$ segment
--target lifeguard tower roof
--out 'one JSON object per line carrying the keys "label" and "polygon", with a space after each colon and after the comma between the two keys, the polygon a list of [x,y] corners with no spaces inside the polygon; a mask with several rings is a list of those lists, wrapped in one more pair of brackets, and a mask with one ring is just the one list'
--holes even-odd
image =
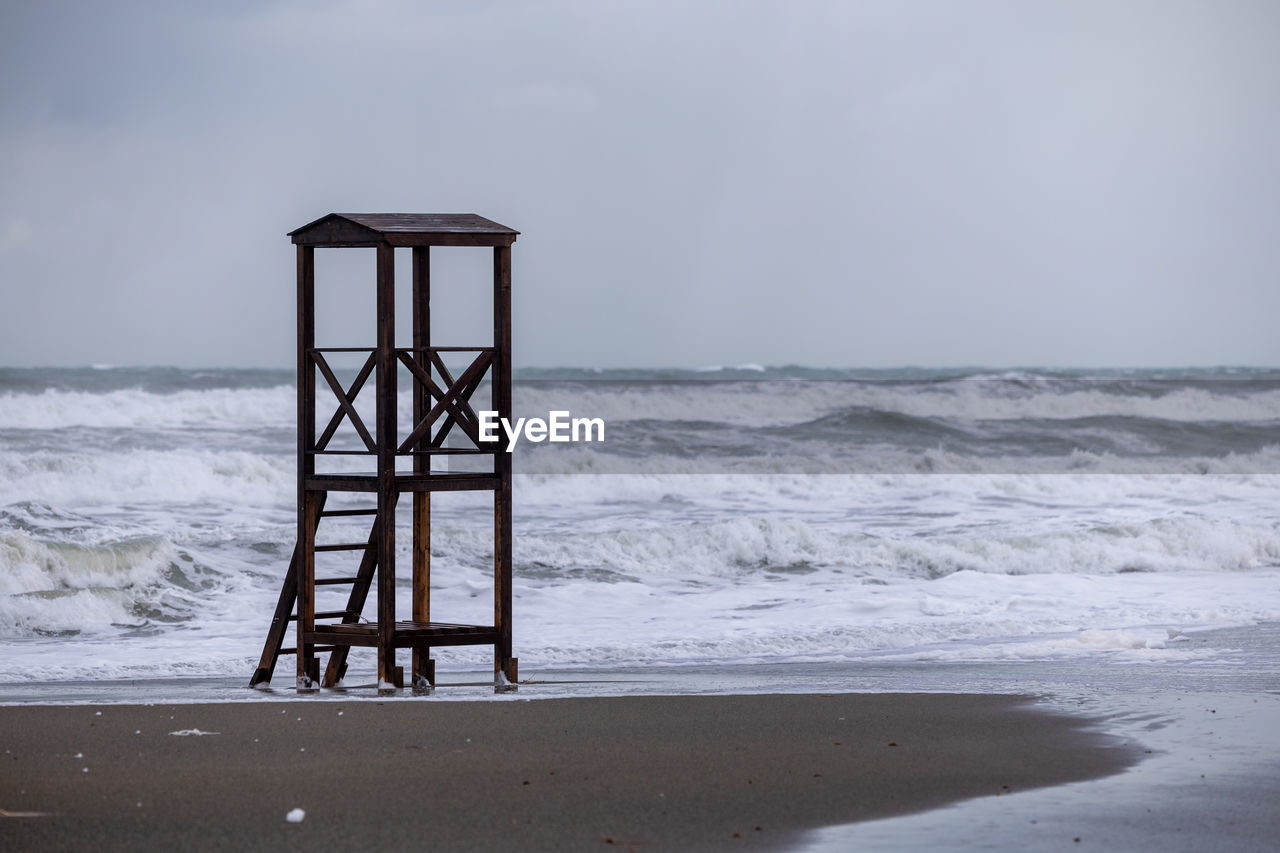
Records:
{"label": "lifeguard tower roof", "polygon": [[294,244],[318,247],[371,247],[383,244],[395,246],[511,246],[519,232],[475,214],[335,213],[331,213],[288,233]]}

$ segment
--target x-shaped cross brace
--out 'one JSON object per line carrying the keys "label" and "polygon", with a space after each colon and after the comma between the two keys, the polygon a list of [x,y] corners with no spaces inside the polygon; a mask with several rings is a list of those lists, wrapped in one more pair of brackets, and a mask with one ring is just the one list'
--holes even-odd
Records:
{"label": "x-shaped cross brace", "polygon": [[312,351],[311,357],[338,399],[339,405],[322,434],[317,440],[316,450],[324,450],[339,426],[344,416],[348,418],[369,451],[377,452],[376,444],[354,408],[353,402],[374,369],[376,353],[371,353],[349,389],[344,390],[329,366],[319,351]]}
{"label": "x-shaped cross brace", "polygon": [[479,385],[492,360],[492,351],[483,350],[455,381],[437,352],[430,352],[429,358],[449,387],[445,392],[432,378],[429,371],[410,357],[408,352],[398,353],[400,359],[428,392],[437,402],[399,447],[399,452],[408,452],[429,434],[436,420],[444,413],[449,413],[444,426],[430,442],[432,447],[439,447],[453,424],[457,423],[476,446],[480,446],[478,417],[468,400]]}

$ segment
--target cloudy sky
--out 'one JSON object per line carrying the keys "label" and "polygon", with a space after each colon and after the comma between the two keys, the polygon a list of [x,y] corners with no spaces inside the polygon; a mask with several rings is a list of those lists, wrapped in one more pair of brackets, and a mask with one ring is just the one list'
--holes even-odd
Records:
{"label": "cloudy sky", "polygon": [[[978,2],[448,2],[34,2],[0,1],[0,365],[141,364],[287,366],[293,361],[293,251],[284,233],[330,211],[476,212],[522,231],[514,255],[516,365],[682,366],[745,363],[836,365],[1280,365],[1280,4],[1272,2]],[[372,313],[372,254],[337,253],[321,295],[331,345],[372,343],[344,323]],[[484,266],[453,252],[440,257],[436,318],[483,310]]]}

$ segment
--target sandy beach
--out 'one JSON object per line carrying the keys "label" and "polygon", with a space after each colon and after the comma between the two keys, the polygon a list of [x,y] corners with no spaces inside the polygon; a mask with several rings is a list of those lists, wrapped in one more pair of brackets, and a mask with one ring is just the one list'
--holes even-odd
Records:
{"label": "sandy beach", "polygon": [[[973,797],[988,797],[1111,774],[1136,761],[1136,751],[1089,731],[1083,719],[1048,714],[1013,696],[924,694],[661,696],[464,702],[298,701],[171,705],[27,706],[0,708],[4,772],[0,777],[0,847],[10,850],[144,849],[269,850],[350,846],[354,849],[547,850],[635,849],[652,850],[788,849],[812,828],[913,812]],[[300,823],[285,819],[294,808],[306,812]]]}

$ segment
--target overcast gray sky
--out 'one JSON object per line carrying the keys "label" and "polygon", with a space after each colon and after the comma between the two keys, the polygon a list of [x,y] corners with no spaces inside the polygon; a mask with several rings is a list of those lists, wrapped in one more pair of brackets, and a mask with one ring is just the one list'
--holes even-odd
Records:
{"label": "overcast gray sky", "polygon": [[[3,0],[0,30],[0,365],[140,364],[286,366],[293,362],[293,251],[284,233],[330,211],[478,213],[522,231],[514,251],[516,365],[692,366],[749,362],[835,366],[1280,364],[1280,3],[1270,2],[576,2],[18,2]],[[331,318],[372,311],[372,252],[334,267],[353,270],[353,283],[325,285]],[[484,266],[443,258],[437,309],[466,310],[468,293],[485,291]]]}

